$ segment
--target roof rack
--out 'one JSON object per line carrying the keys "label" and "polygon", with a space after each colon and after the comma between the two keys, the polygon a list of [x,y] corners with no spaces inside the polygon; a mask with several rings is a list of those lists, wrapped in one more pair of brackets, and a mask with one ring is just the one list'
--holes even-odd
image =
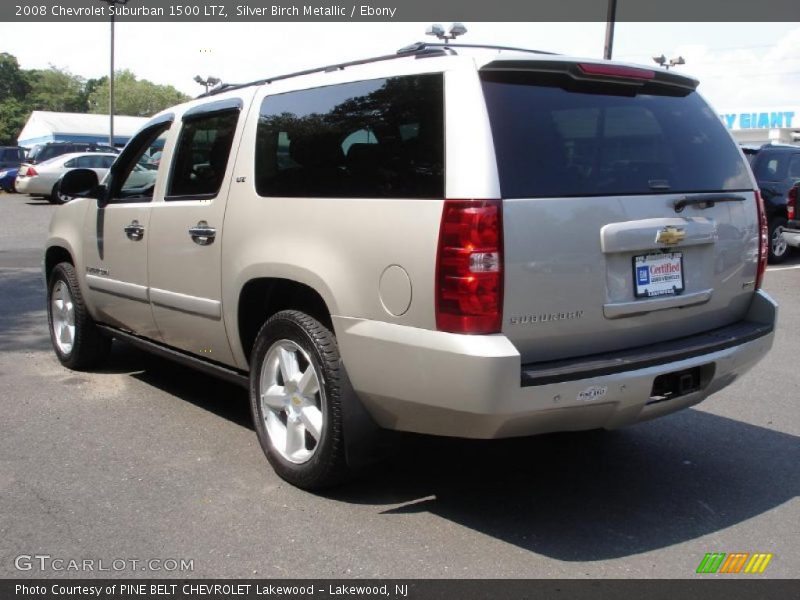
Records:
{"label": "roof rack", "polygon": [[269,84],[278,81],[296,77],[318,73],[338,71],[349,67],[391,60],[410,56],[425,57],[435,55],[455,54],[454,48],[482,49],[504,51],[514,51],[537,54],[552,55],[557,53],[536,50],[502,46],[471,44],[460,44],[417,42],[399,50],[393,54],[386,55],[328,65],[277,76],[265,78],[241,84],[222,84],[211,90],[198,96],[198,99],[212,96],[229,91],[259,85]]}
{"label": "roof rack", "polygon": [[547,55],[556,55],[557,53],[539,50],[505,46],[477,44],[447,43],[433,42],[417,42],[397,51],[397,54],[410,54],[422,52],[427,49],[434,49],[438,48],[445,49],[459,48],[478,49],[505,51],[514,51],[528,53]]}

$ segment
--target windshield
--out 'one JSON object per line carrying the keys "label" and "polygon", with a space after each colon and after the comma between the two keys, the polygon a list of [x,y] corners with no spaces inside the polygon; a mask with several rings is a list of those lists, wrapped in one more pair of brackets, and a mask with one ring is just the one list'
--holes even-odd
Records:
{"label": "windshield", "polygon": [[502,193],[505,198],[612,195],[730,191],[752,188],[746,164],[718,117],[696,92],[674,95],[610,93],[607,86],[599,94],[589,90],[577,91],[539,82],[533,74],[484,73],[482,79],[494,140]]}

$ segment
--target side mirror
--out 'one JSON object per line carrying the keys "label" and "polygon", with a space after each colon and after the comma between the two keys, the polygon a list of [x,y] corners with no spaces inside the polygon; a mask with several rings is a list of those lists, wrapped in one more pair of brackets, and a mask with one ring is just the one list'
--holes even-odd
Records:
{"label": "side mirror", "polygon": [[99,185],[98,174],[91,169],[79,168],[68,171],[62,178],[60,184],[60,191],[65,195],[75,197],[94,198],[98,200],[98,206],[105,206],[107,202],[105,191],[105,186]]}

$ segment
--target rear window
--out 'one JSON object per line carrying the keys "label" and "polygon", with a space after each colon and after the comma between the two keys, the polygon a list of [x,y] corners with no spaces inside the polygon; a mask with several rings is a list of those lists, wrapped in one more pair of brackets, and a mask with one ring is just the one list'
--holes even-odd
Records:
{"label": "rear window", "polygon": [[444,196],[444,112],[443,79],[442,74],[426,74],[355,82],[269,96],[262,103],[256,142],[256,189],[261,196],[305,197],[398,198],[440,198]]}
{"label": "rear window", "polygon": [[20,161],[24,160],[24,155],[21,149],[13,148],[8,148],[6,149],[0,150],[0,159],[7,162]]}
{"label": "rear window", "polygon": [[694,91],[684,95],[616,95],[606,86],[601,94],[586,90],[576,91],[538,82],[535,75],[483,74],[483,88],[489,112],[503,197],[510,198],[704,192],[742,190],[752,188],[747,167],[716,114]]}

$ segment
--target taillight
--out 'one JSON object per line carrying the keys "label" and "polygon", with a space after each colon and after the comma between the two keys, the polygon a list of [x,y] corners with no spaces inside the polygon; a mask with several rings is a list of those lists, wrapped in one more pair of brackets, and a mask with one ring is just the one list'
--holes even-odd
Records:
{"label": "taillight", "polygon": [[30,177],[37,176],[38,174],[34,167],[30,166],[26,168],[26,171],[25,176]]}
{"label": "taillight", "polygon": [[797,206],[798,186],[795,186],[790,189],[788,194],[787,211],[787,218],[790,220],[795,220],[797,217]]}
{"label": "taillight", "polygon": [[436,277],[436,321],[438,330],[456,333],[483,334],[496,333],[501,330],[503,279],[502,204],[501,200],[446,200],[444,204],[438,245]]}
{"label": "taillight", "polygon": [[769,239],[768,228],[763,199],[759,191],[756,189],[755,194],[757,202],[759,233],[759,247],[758,264],[755,287],[756,290],[761,288],[765,271],[766,271],[769,247]]}

